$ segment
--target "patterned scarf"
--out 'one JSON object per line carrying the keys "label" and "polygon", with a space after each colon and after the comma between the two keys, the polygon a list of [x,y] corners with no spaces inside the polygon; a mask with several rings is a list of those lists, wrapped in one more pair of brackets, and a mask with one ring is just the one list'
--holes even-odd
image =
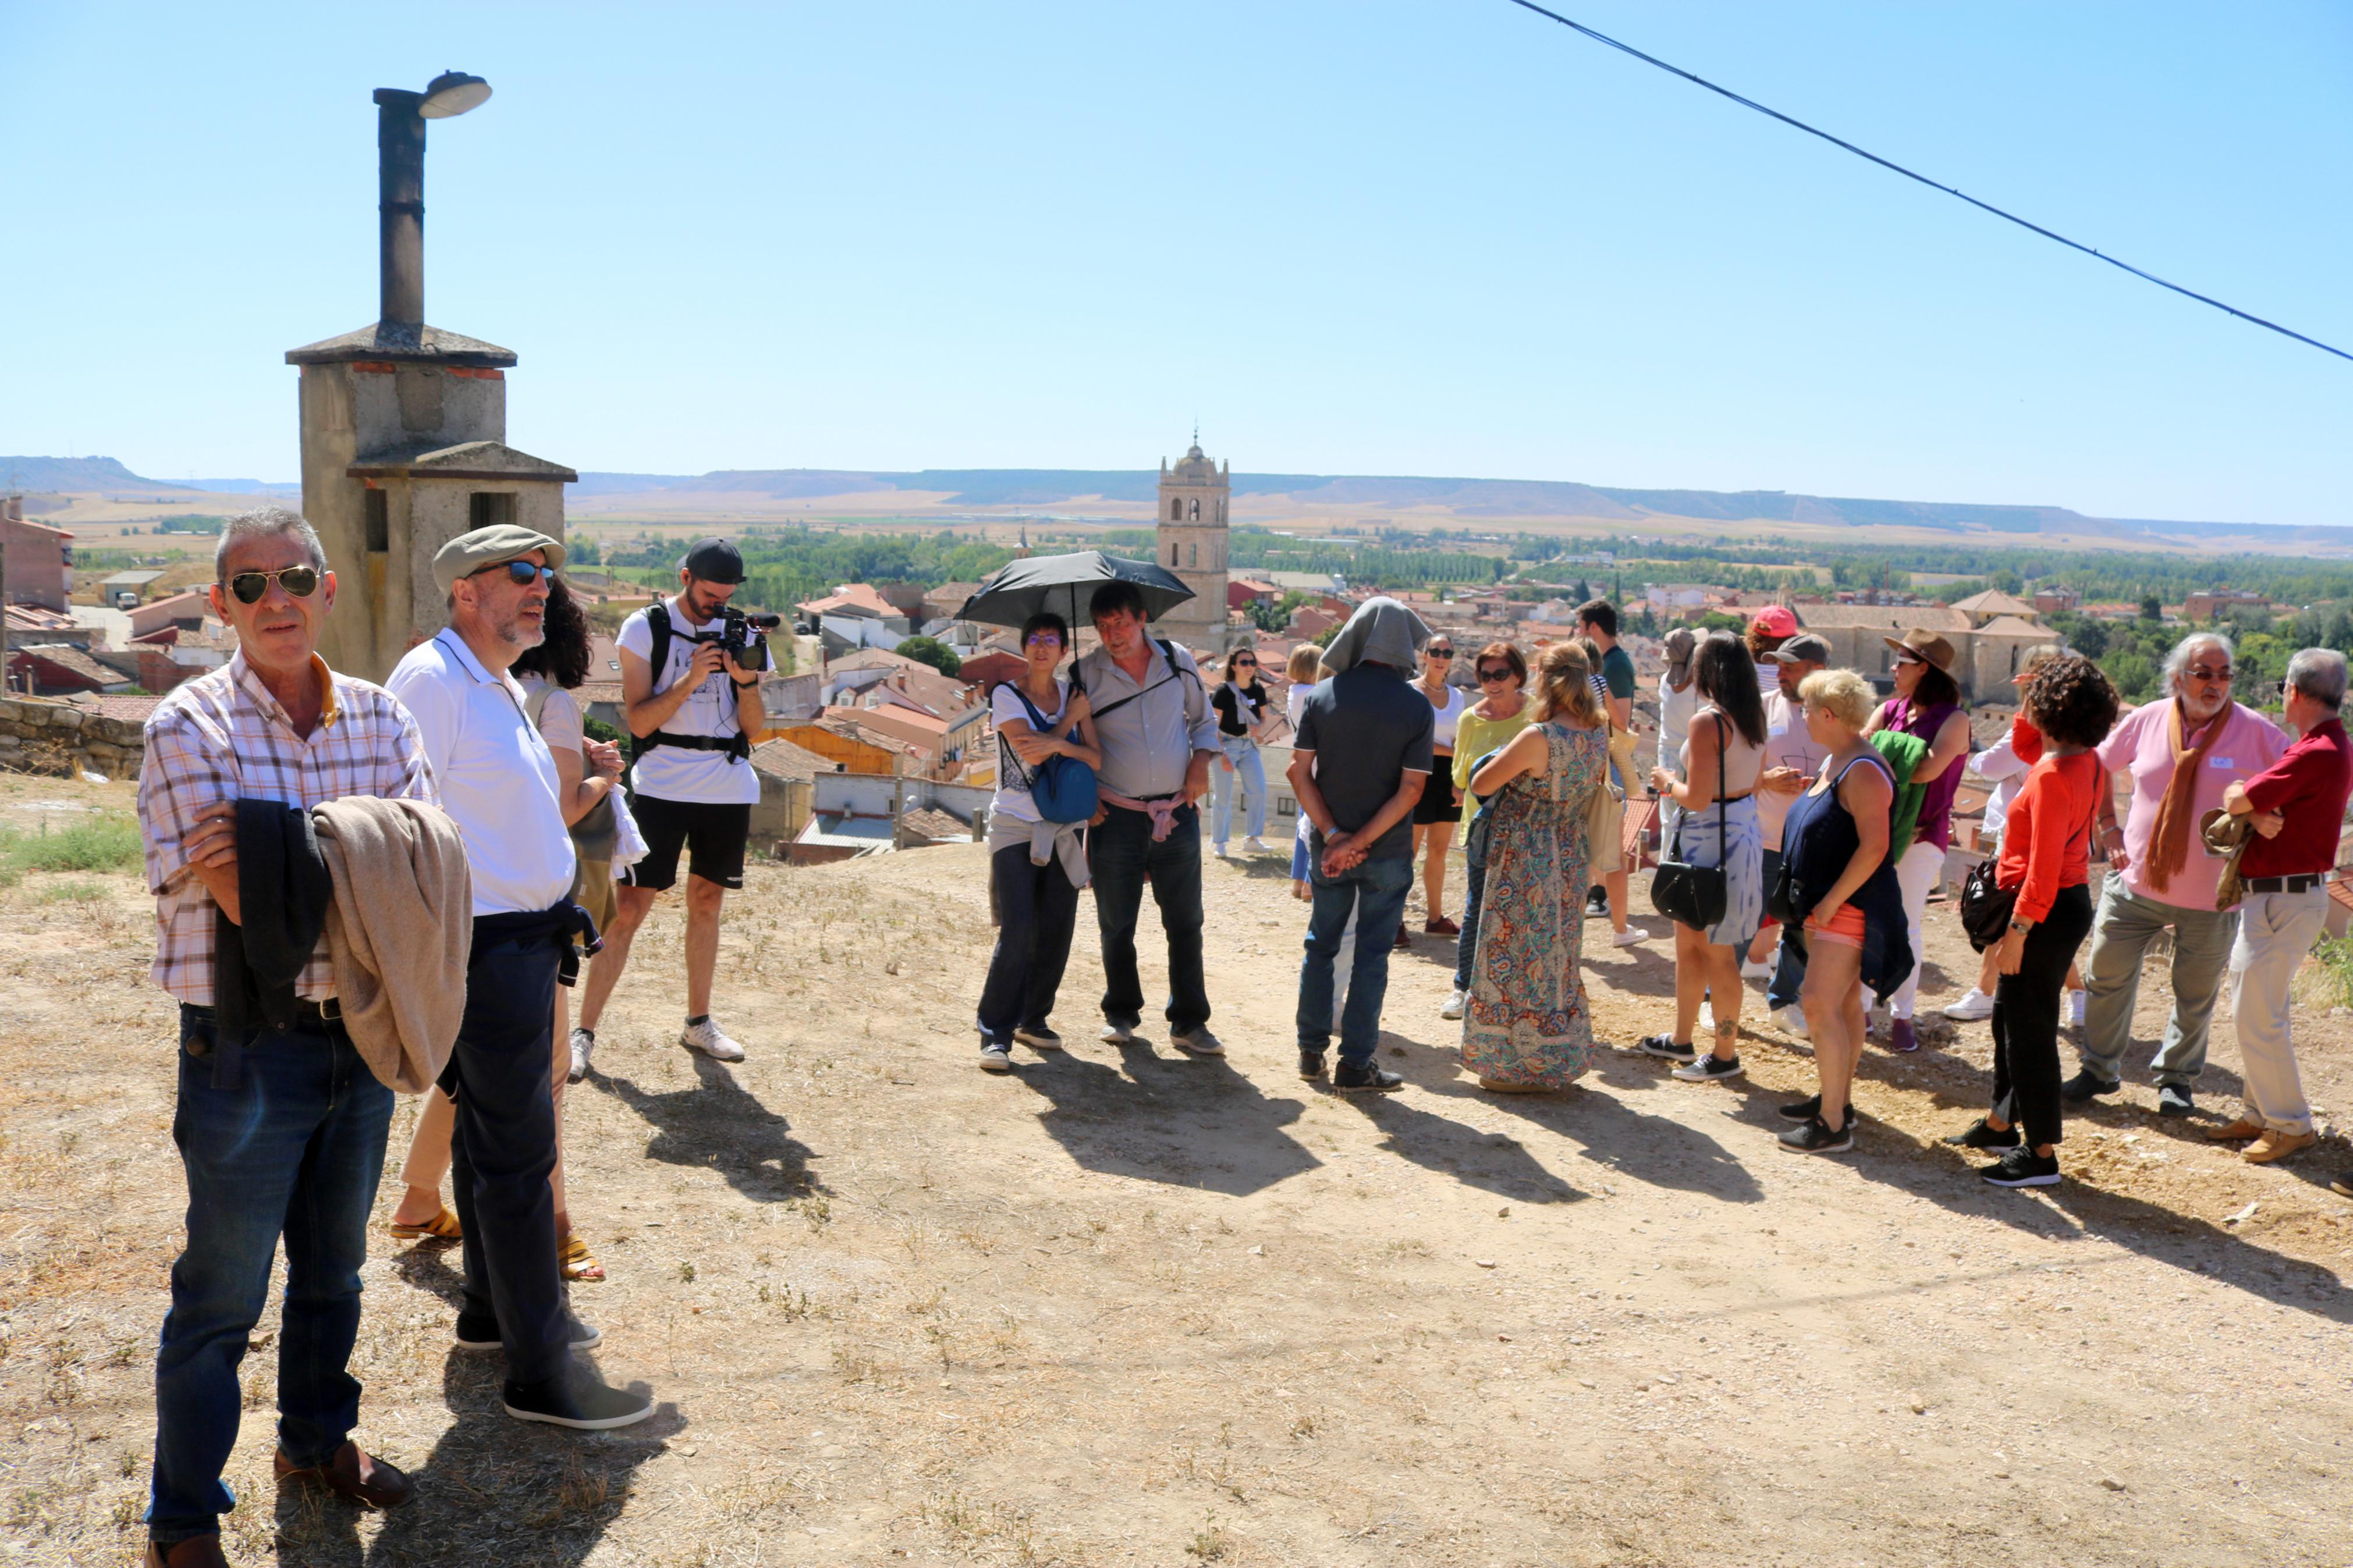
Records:
{"label": "patterned scarf", "polygon": [[2227,700],[2193,747],[2186,742],[2186,712],[2178,695],[2168,709],[2168,730],[2175,763],[2154,825],[2147,871],[2150,890],[2161,894],[2187,864],[2190,838],[2197,826],[2192,804],[2200,766],[2225,727],[2232,708]]}

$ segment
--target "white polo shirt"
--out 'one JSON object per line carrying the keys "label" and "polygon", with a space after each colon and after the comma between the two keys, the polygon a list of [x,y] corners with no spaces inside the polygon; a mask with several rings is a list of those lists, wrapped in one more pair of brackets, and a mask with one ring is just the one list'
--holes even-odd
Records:
{"label": "white polo shirt", "polygon": [[470,864],[473,915],[543,910],[569,891],[575,876],[575,852],[562,813],[554,754],[526,713],[524,693],[511,675],[490,673],[455,630],[447,628],[405,655],[385,684],[415,719],[446,810],[459,828]]}

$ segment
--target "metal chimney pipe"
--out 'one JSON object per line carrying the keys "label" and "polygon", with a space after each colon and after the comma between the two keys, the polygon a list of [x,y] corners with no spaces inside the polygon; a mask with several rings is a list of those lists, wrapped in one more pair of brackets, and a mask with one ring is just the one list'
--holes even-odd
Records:
{"label": "metal chimney pipe", "polygon": [[380,250],[380,312],[378,337],[382,346],[420,347],[423,324],[422,183],[426,127],[419,108],[426,95],[403,89],[377,89],[373,95],[379,110]]}

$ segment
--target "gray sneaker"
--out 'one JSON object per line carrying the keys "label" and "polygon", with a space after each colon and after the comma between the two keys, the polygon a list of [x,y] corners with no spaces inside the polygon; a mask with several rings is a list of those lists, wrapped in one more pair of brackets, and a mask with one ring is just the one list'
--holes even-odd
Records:
{"label": "gray sneaker", "polygon": [[979,1065],[984,1071],[1001,1074],[1011,1071],[1011,1064],[1008,1052],[1003,1046],[995,1044],[985,1044],[981,1049]]}
{"label": "gray sneaker", "polygon": [[1117,1046],[1125,1046],[1134,1043],[1133,1026],[1107,1022],[1100,1031],[1099,1038],[1102,1042]]}
{"label": "gray sneaker", "polygon": [[570,1063],[566,1081],[573,1084],[580,1083],[591,1072],[591,1057],[595,1045],[594,1031],[575,1026],[569,1033]]}
{"label": "gray sneaker", "polygon": [[1225,1055],[1225,1047],[1204,1025],[1187,1032],[1173,1033],[1169,1042],[1178,1049],[1192,1055],[1212,1057]]}
{"label": "gray sneaker", "polygon": [[1064,1047],[1064,1042],[1058,1033],[1048,1027],[1030,1028],[1023,1027],[1015,1029],[1014,1038],[1040,1051],[1061,1051]]}

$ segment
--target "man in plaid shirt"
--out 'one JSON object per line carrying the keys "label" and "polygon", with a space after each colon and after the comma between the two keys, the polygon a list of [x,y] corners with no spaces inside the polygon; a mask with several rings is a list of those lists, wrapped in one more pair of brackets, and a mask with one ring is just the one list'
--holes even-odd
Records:
{"label": "man in plaid shirt", "polygon": [[157,1364],[157,1415],[147,1562],[157,1568],[222,1564],[217,1518],[236,1503],[221,1475],[237,1434],[242,1396],[237,1373],[265,1302],[274,1252],[282,1235],[289,1264],[280,1340],[278,1472],[381,1508],[408,1500],[412,1483],[350,1440],[362,1388],[347,1369],[358,1323],[365,1231],[384,1160],[394,1095],[362,1062],[338,1016],[324,936],[297,982],[298,1015],[291,1027],[250,1026],[227,1041],[216,1016],[216,910],[242,923],[235,816],[239,798],[307,807],[346,796],[437,799],[422,739],[409,713],[383,688],[332,672],[314,649],[336,591],[318,535],[300,515],[273,506],[230,520],[221,533],[209,603],[237,633],[239,647],[227,665],[178,686],[150,717],[138,797],[149,882],[157,898],[156,983],[182,1003],[175,1137],[188,1184],[187,1247],[175,1263]]}

